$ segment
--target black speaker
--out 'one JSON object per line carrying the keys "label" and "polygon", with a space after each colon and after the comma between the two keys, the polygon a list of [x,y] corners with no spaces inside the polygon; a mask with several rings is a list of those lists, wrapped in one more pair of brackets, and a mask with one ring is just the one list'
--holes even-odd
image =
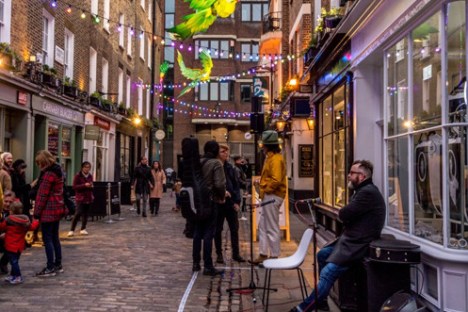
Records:
{"label": "black speaker", "polygon": [[309,101],[309,97],[293,97],[291,100],[291,107],[290,105],[291,111],[291,116],[296,117],[309,117],[311,112]]}
{"label": "black speaker", "polygon": [[264,113],[252,113],[250,116],[250,129],[256,133],[260,133],[264,131]]}
{"label": "black speaker", "polygon": [[261,111],[262,109],[262,104],[263,98],[261,97],[253,96],[251,99],[251,112],[253,113],[257,113]]}

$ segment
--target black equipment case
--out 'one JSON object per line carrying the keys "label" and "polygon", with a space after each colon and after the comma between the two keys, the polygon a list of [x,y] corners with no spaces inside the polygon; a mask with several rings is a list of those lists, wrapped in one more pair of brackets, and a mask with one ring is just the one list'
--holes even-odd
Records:
{"label": "black equipment case", "polygon": [[408,241],[403,240],[391,239],[380,239],[371,242],[369,249],[369,257],[371,261],[385,262],[388,263],[412,264],[416,264],[420,263],[420,247]]}

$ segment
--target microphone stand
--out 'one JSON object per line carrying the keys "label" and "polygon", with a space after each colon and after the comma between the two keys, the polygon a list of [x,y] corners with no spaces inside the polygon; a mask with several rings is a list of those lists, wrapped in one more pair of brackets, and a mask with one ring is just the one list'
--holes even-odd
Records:
{"label": "microphone stand", "polygon": [[[275,288],[257,287],[254,281],[254,268],[255,264],[250,261],[250,282],[248,286],[236,288],[228,288],[226,291],[230,293],[235,292],[242,294],[249,294],[253,293],[256,289],[266,290],[277,291],[277,289]],[[250,259],[253,259],[253,223],[252,225],[253,219],[253,215],[254,207],[261,206],[270,202],[260,204],[250,204],[246,203],[246,206],[250,206],[250,219],[251,223],[250,228]],[[256,302],[256,298],[254,297],[252,302]]]}

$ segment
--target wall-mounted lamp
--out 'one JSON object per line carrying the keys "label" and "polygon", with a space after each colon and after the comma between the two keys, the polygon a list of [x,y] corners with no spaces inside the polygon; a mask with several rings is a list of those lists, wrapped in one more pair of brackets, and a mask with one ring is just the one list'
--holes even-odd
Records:
{"label": "wall-mounted lamp", "polygon": [[281,117],[279,117],[281,118],[276,121],[276,128],[278,132],[283,132],[285,128],[287,122]]}
{"label": "wall-mounted lamp", "polygon": [[309,129],[309,130],[313,130],[314,128],[314,119],[311,117],[307,117],[309,118],[306,118],[307,125]]}
{"label": "wall-mounted lamp", "polygon": [[133,118],[133,122],[135,126],[139,126],[141,124],[142,120],[138,115]]}

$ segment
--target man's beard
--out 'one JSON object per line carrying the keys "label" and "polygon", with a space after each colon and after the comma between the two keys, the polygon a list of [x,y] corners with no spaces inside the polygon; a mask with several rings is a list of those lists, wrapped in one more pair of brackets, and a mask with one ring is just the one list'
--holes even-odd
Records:
{"label": "man's beard", "polygon": [[355,188],[355,186],[352,181],[348,181],[347,187],[349,188],[347,189],[354,190]]}

